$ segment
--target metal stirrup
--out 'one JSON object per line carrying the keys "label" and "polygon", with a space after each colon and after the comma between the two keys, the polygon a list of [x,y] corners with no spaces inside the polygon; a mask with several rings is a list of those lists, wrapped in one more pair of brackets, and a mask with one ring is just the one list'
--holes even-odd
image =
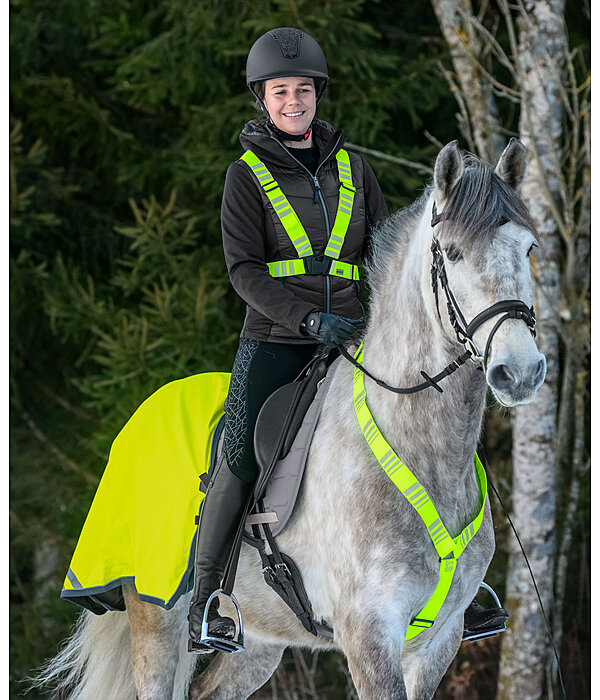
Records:
{"label": "metal stirrup", "polygon": [[[231,653],[239,653],[245,651],[244,642],[243,625],[241,611],[237,601],[233,594],[229,595],[224,592],[223,589],[216,589],[209,597],[206,603],[202,623],[200,643],[212,650]],[[237,637],[231,640],[209,635],[209,629],[208,614],[212,601],[216,598],[227,598],[232,602],[236,610],[238,620]]]}
{"label": "metal stirrup", "polygon": [[[506,631],[506,619],[505,619],[493,629],[483,630],[481,632],[472,634],[465,638],[463,636],[463,641],[467,641],[472,642],[480,639],[487,638]],[[497,595],[491,586],[482,581],[480,584],[479,588],[487,591],[493,599],[497,608],[500,609],[504,609]]]}
{"label": "metal stirrup", "polygon": [[489,585],[482,581],[479,587],[482,588],[490,593],[496,604],[496,607],[500,608],[504,608],[503,607],[497,595],[493,589]]}

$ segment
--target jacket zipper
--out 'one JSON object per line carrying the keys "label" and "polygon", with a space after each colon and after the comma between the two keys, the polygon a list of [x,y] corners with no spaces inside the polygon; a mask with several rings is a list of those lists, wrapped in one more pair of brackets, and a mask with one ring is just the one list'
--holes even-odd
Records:
{"label": "jacket zipper", "polygon": [[[341,137],[339,135],[334,146],[326,157],[317,168],[314,175],[298,160],[293,156],[277,138],[271,136],[279,145],[286,150],[286,153],[307,172],[312,179],[315,189],[315,203],[320,202],[323,213],[326,227],[326,237],[328,241],[331,233],[329,216],[327,209],[317,176],[320,168],[331,156],[335,151],[339,143]],[[331,281],[329,275],[325,275],[326,303],[326,313],[331,313]]]}
{"label": "jacket zipper", "polygon": [[[329,239],[331,232],[330,222],[325,202],[316,176],[314,177],[315,183],[315,200],[318,196],[324,214],[327,232],[327,239]],[[331,313],[331,278],[327,273],[325,276],[326,304],[326,313]]]}

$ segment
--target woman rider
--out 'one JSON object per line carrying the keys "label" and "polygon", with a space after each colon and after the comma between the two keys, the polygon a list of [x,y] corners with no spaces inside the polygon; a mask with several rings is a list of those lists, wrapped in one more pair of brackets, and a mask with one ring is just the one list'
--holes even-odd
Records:
{"label": "woman rider", "polygon": [[[233,288],[248,304],[227,398],[224,437],[226,460],[222,460],[202,505],[202,525],[198,531],[194,590],[189,614],[191,651],[209,651],[200,641],[204,608],[209,595],[219,587],[240,517],[258,473],[253,446],[254,424],[263,402],[275,389],[294,380],[311,358],[319,344],[334,345],[345,342],[363,322],[356,265],[367,249],[371,227],[389,214],[381,190],[372,171],[362,157],[342,150],[348,134],[315,117],[316,107],[326,88],[328,75],[324,54],[315,39],[298,29],[282,28],[269,31],[255,42],[247,58],[247,83],[267,118],[245,124],[239,140],[248,155],[230,165],[226,175],[221,214],[224,255]],[[215,599],[208,614],[210,636],[230,638],[235,635],[234,621],[218,615],[218,603]],[[350,216],[339,213],[340,191],[345,195],[341,203]],[[333,227],[337,245],[327,246]],[[290,224],[297,216],[300,227]]]}
{"label": "woman rider", "polygon": [[[333,346],[344,343],[363,325],[363,309],[360,301],[357,264],[367,251],[372,227],[389,213],[374,173],[361,156],[342,149],[349,134],[315,118],[316,107],[328,83],[328,70],[322,50],[311,36],[293,27],[269,30],[254,43],[247,58],[247,84],[267,118],[247,123],[239,138],[246,153],[227,169],[221,215],[224,255],[233,288],[248,304],[225,407],[224,455],[211,479],[202,507],[202,523],[198,530],[193,594],[189,613],[190,631],[189,650],[202,654],[212,650],[200,642],[204,607],[211,593],[219,589],[237,526],[258,473],[253,444],[254,426],[262,404],[277,388],[294,380],[310,360],[319,344]],[[465,613],[466,628],[476,633],[506,614],[502,609],[485,610],[474,601]],[[207,616],[210,636],[229,640],[236,635],[235,622],[218,614],[218,601],[214,598]]]}

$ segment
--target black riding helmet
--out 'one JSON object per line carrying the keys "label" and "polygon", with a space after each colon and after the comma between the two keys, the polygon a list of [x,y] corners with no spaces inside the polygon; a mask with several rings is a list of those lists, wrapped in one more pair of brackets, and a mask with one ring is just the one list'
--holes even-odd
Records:
{"label": "black riding helmet", "polygon": [[[317,104],[325,90],[329,78],[325,57],[322,50],[316,40],[305,32],[295,28],[277,28],[270,31],[260,37],[253,45],[247,57],[246,72],[246,81],[248,87],[256,97],[269,120],[270,116],[262,98],[256,90],[257,84],[272,78],[297,76],[314,78]],[[303,136],[290,135],[278,129],[270,119],[270,125],[288,140],[302,140],[307,139],[311,129]]]}

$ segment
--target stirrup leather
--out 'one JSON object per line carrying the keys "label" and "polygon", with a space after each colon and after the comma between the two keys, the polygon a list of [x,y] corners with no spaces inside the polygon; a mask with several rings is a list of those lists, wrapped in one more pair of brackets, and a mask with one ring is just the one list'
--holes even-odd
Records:
{"label": "stirrup leather", "polygon": [[489,611],[496,611],[496,616],[487,624],[476,630],[470,631],[465,630],[463,634],[463,641],[474,641],[493,636],[506,631],[506,622],[508,618],[508,613],[502,605],[495,591],[485,582],[481,582],[480,587],[487,591],[491,596],[495,602],[496,608],[490,608]]}
{"label": "stirrup leather", "polygon": [[[237,601],[233,594],[228,595],[221,589],[216,589],[209,597],[205,605],[201,631],[201,637],[197,644],[200,648],[204,647],[210,650],[231,653],[239,653],[245,651],[244,642],[243,625],[241,611]],[[238,619],[237,634],[234,639],[228,639],[210,635],[209,630],[208,614],[212,601],[216,598],[227,598],[232,602],[235,608]]]}

